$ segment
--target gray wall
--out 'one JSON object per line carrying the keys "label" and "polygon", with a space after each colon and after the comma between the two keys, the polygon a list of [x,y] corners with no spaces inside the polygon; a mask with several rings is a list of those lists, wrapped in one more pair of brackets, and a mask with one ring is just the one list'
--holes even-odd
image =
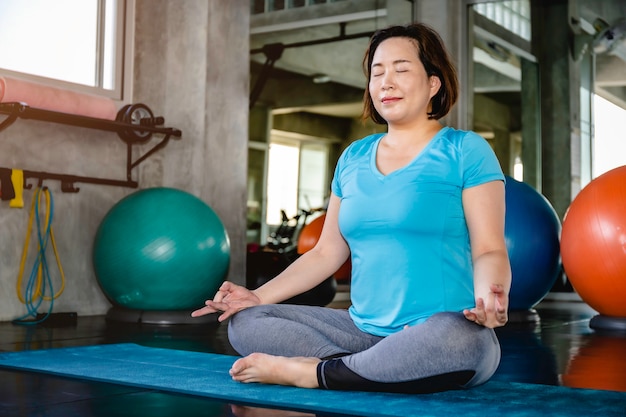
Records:
{"label": "gray wall", "polygon": [[[231,241],[231,262],[229,278],[243,284],[245,277],[245,233],[249,64],[249,2],[245,0],[189,0],[178,2],[163,0],[136,0],[134,81],[132,103],[145,103],[157,115],[164,116],[166,126],[182,129],[182,139],[171,142],[133,171],[142,188],[161,186],[176,187],[198,196],[214,209],[226,227]],[[0,166],[85,176],[125,179],[125,144],[113,133],[30,120],[19,120],[0,134]],[[91,265],[91,249],[95,232],[103,217],[114,204],[135,189],[102,185],[76,184],[81,190],[77,193],[62,193],[58,181],[43,183],[51,190],[54,201],[53,227],[59,254],[67,281],[65,291],[54,303],[54,312],[72,311],[82,315],[104,314],[110,306],[99,288]],[[33,190],[24,190],[25,208],[10,208],[7,201],[0,202],[0,231],[0,321],[11,320],[27,312],[17,297],[15,288],[33,194]],[[53,255],[48,253],[53,276],[58,275]],[[33,248],[23,278],[29,279]]]}

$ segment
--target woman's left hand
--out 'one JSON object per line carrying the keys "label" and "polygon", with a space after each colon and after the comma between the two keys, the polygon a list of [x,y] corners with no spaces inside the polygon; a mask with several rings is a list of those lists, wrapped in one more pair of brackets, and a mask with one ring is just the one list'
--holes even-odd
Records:
{"label": "woman's left hand", "polygon": [[476,307],[470,309],[466,309],[462,312],[467,319],[474,322],[479,325],[490,328],[500,327],[505,325],[508,320],[508,316],[507,312],[508,306],[508,295],[501,285],[491,284],[490,291],[485,297],[476,297]]}

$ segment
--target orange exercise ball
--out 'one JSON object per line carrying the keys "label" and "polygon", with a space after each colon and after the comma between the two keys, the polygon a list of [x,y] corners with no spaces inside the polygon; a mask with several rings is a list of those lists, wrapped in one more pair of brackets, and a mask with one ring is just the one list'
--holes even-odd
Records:
{"label": "orange exercise ball", "polygon": [[561,244],[561,253],[563,268],[573,287],[583,300],[602,315],[621,318],[626,316],[626,165],[609,171],[593,180],[576,196],[565,215],[562,227]]}
{"label": "orange exercise ball", "polygon": [[320,216],[319,216],[303,227],[298,237],[297,248],[297,254],[303,254],[313,248],[316,244],[320,237],[324,222],[325,218],[325,214]]}
{"label": "orange exercise ball", "polygon": [[[323,214],[313,220],[305,226],[304,226],[299,235],[297,245],[297,254],[303,254],[313,248],[319,240],[325,219],[325,214]],[[336,280],[341,282],[349,280],[351,275],[351,262],[349,258],[333,275]]]}

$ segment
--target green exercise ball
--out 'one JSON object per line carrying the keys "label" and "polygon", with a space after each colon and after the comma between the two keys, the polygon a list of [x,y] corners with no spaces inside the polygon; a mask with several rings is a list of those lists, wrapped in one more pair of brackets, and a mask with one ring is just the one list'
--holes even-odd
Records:
{"label": "green exercise ball", "polygon": [[186,192],[171,188],[151,188],[138,191],[120,200],[105,216],[96,233],[93,250],[93,264],[97,280],[106,297],[114,305],[137,310],[188,310],[202,306],[207,298],[212,298],[227,274],[230,260],[230,245],[227,233],[222,223],[214,211],[200,199]]}

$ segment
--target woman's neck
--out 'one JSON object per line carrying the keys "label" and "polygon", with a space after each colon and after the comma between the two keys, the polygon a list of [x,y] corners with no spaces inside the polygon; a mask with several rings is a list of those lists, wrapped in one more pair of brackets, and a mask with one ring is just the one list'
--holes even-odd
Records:
{"label": "woman's neck", "polygon": [[433,138],[443,126],[436,120],[429,120],[425,122],[415,123],[411,125],[403,125],[389,124],[387,134],[385,139],[388,145],[393,146],[401,146],[401,147],[413,144],[426,142]]}

